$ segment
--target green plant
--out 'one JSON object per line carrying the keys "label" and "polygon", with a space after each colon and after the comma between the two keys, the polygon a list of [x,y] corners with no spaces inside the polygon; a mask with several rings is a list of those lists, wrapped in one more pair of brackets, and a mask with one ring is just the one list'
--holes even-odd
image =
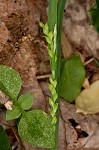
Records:
{"label": "green plant", "polygon": [[72,56],[66,60],[62,60],[61,63],[61,73],[60,88],[60,93],[61,97],[62,97],[69,102],[70,102],[74,101],[76,97],[80,94],[83,82],[84,82],[85,78],[85,76],[86,72],[83,64],[81,60],[79,55],[76,54]]}
{"label": "green plant", "polygon": [[[32,104],[32,99],[33,99],[31,94],[25,94],[21,96],[18,99],[18,95],[21,87],[22,82],[20,77],[18,73],[14,70],[5,66],[1,65],[0,68],[0,72],[1,76],[0,81],[0,88],[4,93],[8,95],[12,102],[8,108],[6,116],[7,120],[17,119],[19,116],[20,120],[18,124],[18,130],[21,137],[30,144],[34,146],[49,148],[51,148],[54,150],[58,149],[57,148],[58,131],[59,121],[59,106],[60,98],[59,94],[60,80],[60,60],[61,40],[62,23],[64,8],[66,0],[59,1],[55,0],[50,0],[49,3],[48,20],[48,24],[45,24],[45,25],[41,23],[46,39],[48,43],[48,52],[50,56],[50,61],[52,73],[52,75],[50,78],[50,82],[49,87],[51,91],[52,95],[50,99],[49,98],[49,102],[51,106],[51,112],[50,110],[51,117],[50,117],[44,112],[40,110],[34,110],[26,112],[25,110],[27,110],[31,108]],[[29,103],[29,105],[26,104]]]}
{"label": "green plant", "polygon": [[0,126],[0,150],[11,150],[11,149],[8,137],[5,131],[1,125]]}
{"label": "green plant", "polygon": [[[0,68],[0,90],[4,92],[4,93],[10,97],[12,103],[10,103],[6,115],[6,119],[9,120],[19,118],[18,129],[20,135],[22,139],[23,139],[30,144],[34,146],[48,148],[52,148],[53,150],[57,150],[58,133],[59,119],[60,97],[61,96],[67,100],[68,102],[72,102],[78,95],[80,93],[83,82],[85,78],[85,70],[83,65],[78,55],[71,56],[70,58],[66,60],[62,60],[60,64],[61,56],[60,57],[61,48],[61,40],[62,24],[65,2],[66,4],[66,0],[49,0],[48,19],[48,23],[44,24],[40,22],[40,26],[41,26],[45,35],[46,40],[48,44],[48,53],[50,57],[50,62],[51,70],[52,74],[49,80],[50,80],[49,88],[51,92],[51,96],[49,100],[49,103],[51,107],[50,110],[50,115],[49,117],[46,113],[41,110],[30,110],[32,106],[33,102],[33,95],[31,94],[27,94],[21,95],[19,98],[19,94],[21,87],[22,82],[20,77],[18,73],[14,70],[8,67],[1,65]],[[90,10],[90,11],[92,18],[92,22],[95,27],[97,31],[99,31],[98,14],[99,4],[98,0],[96,0],[96,6]],[[60,72],[61,69],[61,74]]]}
{"label": "green plant", "polygon": [[54,29],[53,33],[52,31],[49,32],[48,24],[45,24],[44,26],[44,24],[40,22],[40,26],[43,28],[43,32],[45,35],[46,40],[49,45],[48,49],[48,53],[50,57],[50,63],[52,74],[50,78],[50,81],[49,88],[51,92],[51,95],[52,93],[50,100],[49,98],[49,103],[51,107],[51,108],[50,112],[53,126],[54,128],[57,121],[56,114],[56,112],[58,108],[58,103],[56,101],[58,97],[58,94],[56,90],[57,85],[56,72],[57,66],[57,62],[56,47],[56,39],[57,33],[56,28],[57,30],[56,25],[55,23]]}
{"label": "green plant", "polygon": [[40,22],[40,25],[43,29],[43,31],[45,35],[46,40],[48,44],[48,51],[50,58],[50,63],[52,75],[51,74],[49,88],[51,92],[51,98],[49,99],[49,103],[51,107],[50,112],[52,123],[55,133],[54,132],[55,136],[54,142],[55,140],[55,147],[54,145],[53,150],[56,150],[57,148],[58,135],[59,117],[59,109],[60,97],[59,93],[60,87],[60,58],[61,44],[61,40],[62,24],[64,9],[64,5],[65,7],[66,0],[50,0],[49,2],[48,19],[48,24],[44,24]]}
{"label": "green plant", "polygon": [[[8,108],[6,115],[6,119],[9,120],[19,118],[18,129],[18,131],[22,139],[26,141],[28,143],[34,146],[48,148],[52,148],[54,145],[54,131],[52,127],[51,120],[51,119],[46,113],[41,110],[34,110],[26,111],[24,110],[28,110],[32,107],[33,103],[33,95],[31,94],[27,94],[21,95],[19,98],[19,90],[20,92],[22,82],[20,77],[18,73],[14,70],[6,66],[2,65],[0,65],[0,90],[1,90],[9,97],[11,101],[9,104],[10,105]],[[8,105],[8,102],[7,103]]]}
{"label": "green plant", "polygon": [[90,14],[91,14],[92,23],[96,30],[99,32],[99,0],[96,0],[96,3],[94,7],[89,10]]}

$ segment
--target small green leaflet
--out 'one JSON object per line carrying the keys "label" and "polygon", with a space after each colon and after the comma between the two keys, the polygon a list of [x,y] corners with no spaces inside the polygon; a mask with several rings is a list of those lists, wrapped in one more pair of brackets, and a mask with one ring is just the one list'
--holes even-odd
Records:
{"label": "small green leaflet", "polygon": [[0,150],[11,150],[11,149],[8,137],[2,126],[0,124]]}
{"label": "small green leaflet", "polygon": [[29,144],[30,144],[36,147],[50,148],[54,147],[54,133],[53,129],[54,130],[51,123],[51,119],[46,113],[41,110],[34,110],[24,113],[21,118],[18,126],[18,130],[21,137],[21,138]]}
{"label": "small green leaflet", "polygon": [[99,32],[99,0],[96,0],[96,5],[88,11],[90,12],[92,19],[92,23],[96,30]]}
{"label": "small green leaflet", "polygon": [[16,100],[20,90],[22,82],[19,74],[17,73],[19,72],[17,72],[11,68],[8,67],[3,65],[0,65],[0,90],[2,90],[5,94],[9,96],[11,100]]}
{"label": "small green leaflet", "polygon": [[21,95],[17,101],[13,103],[15,104],[12,106],[12,110],[7,110],[6,116],[6,120],[10,120],[18,118],[21,114],[23,110],[27,110],[31,108],[33,103],[33,94],[23,94],[25,95]]}
{"label": "small green leaflet", "polygon": [[17,106],[13,105],[12,108],[12,110],[7,110],[6,115],[6,120],[12,120],[17,118],[21,115],[21,111],[20,110]]}
{"label": "small green leaflet", "polygon": [[85,69],[82,63],[79,55],[74,55],[72,56],[67,60],[64,62],[63,60],[62,64],[61,69],[62,67],[61,72],[60,87],[60,96],[62,97],[69,102],[75,101],[73,100],[80,94],[82,85],[84,81],[85,77]]}
{"label": "small green leaflet", "polygon": [[21,95],[18,99],[18,102],[20,106],[23,110],[27,110],[31,108],[33,104],[33,94],[23,94],[25,95]]}

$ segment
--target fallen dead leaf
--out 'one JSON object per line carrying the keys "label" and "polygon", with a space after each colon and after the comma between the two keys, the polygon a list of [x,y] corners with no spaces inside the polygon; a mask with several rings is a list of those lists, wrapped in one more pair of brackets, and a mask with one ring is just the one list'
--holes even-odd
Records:
{"label": "fallen dead leaf", "polygon": [[90,84],[88,79],[86,77],[85,80],[83,84],[84,89],[85,88],[89,88]]}
{"label": "fallen dead leaf", "polygon": [[65,59],[69,57],[70,57],[73,52],[73,49],[67,37],[66,36],[65,32],[64,31],[63,29],[62,31],[62,42],[61,40],[62,45],[62,49],[63,55]]}
{"label": "fallen dead leaf", "polygon": [[81,112],[85,114],[93,114],[99,112],[99,80],[98,80],[96,81],[95,82],[91,84],[89,88],[83,90],[80,95],[76,98],[76,102],[75,100],[77,112]]}

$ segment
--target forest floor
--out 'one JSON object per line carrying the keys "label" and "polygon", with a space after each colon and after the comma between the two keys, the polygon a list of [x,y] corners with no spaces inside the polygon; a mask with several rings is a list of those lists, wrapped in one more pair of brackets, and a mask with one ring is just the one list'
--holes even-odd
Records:
{"label": "forest floor", "polygon": [[[41,109],[48,113],[49,111],[49,107],[48,100],[51,94],[48,88],[49,78],[51,73],[50,69],[49,58],[47,50],[47,46],[41,29],[39,26],[39,20],[46,24],[47,20],[47,0],[28,0],[30,1],[22,0],[0,0],[0,63],[8,66],[18,71],[23,81],[21,90],[19,94],[28,93],[33,93],[34,99],[33,109]],[[60,106],[60,118],[59,133],[59,137],[58,150],[99,150],[99,113],[92,115],[84,115],[76,112],[74,104],[67,103],[64,99],[61,99]],[[85,65],[87,73],[86,78],[89,79],[89,84],[99,79],[99,69],[96,64],[94,60],[95,55],[99,60],[98,51],[94,52],[89,50],[90,48],[90,43],[87,48],[88,41],[86,40],[84,43],[84,38],[82,41],[85,46],[82,47],[81,41],[79,42],[79,31],[76,27],[71,30],[70,27],[72,28],[72,24],[65,20],[69,15],[66,16],[66,13],[70,8],[68,3],[67,11],[65,12],[63,28],[62,35],[62,57],[66,58],[75,53],[79,53]],[[12,148],[12,150],[44,150],[40,148],[34,148],[30,146],[21,140],[18,134],[16,125],[15,121],[6,121],[5,116],[5,108],[1,106],[0,109],[0,124],[2,124],[6,131],[9,137]],[[74,36],[74,31],[78,31],[78,36],[74,37],[70,35],[72,31]],[[71,20],[76,25],[78,22]],[[94,36],[91,33],[90,36]],[[79,6],[78,4],[78,8],[81,9]],[[99,46],[99,39],[98,44]]]}

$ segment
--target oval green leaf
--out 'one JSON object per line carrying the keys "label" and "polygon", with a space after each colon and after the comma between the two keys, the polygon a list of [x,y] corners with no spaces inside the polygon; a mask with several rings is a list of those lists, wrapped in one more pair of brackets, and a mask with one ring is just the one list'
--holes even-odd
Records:
{"label": "oval green leaf", "polygon": [[18,109],[18,106],[13,105],[12,108],[12,110],[7,110],[6,115],[6,120],[12,120],[17,118],[21,115],[21,111],[19,107]]}
{"label": "oval green leaf", "polygon": [[51,118],[44,112],[40,110],[32,110],[34,111],[27,112],[22,116],[19,123],[18,128],[19,133],[22,139],[28,143],[36,147],[50,148],[54,147],[54,133],[53,128],[51,122]]}
{"label": "oval green leaf", "polygon": [[23,94],[25,95],[21,95],[18,100],[18,102],[20,106],[23,110],[27,110],[31,108],[33,104],[33,94]]}
{"label": "oval green leaf", "polygon": [[69,102],[75,101],[73,100],[78,96],[81,91],[81,88],[85,78],[85,69],[83,64],[82,63],[79,55],[74,55],[66,61],[65,64],[63,62],[64,67],[60,70],[62,71],[61,73],[60,88],[60,96],[62,97]]}
{"label": "oval green leaf", "polygon": [[0,124],[0,150],[11,150],[11,149],[8,137],[2,126]]}
{"label": "oval green leaf", "polygon": [[0,65],[0,89],[9,96],[11,100],[16,100],[20,90],[22,83],[20,76],[18,73],[19,72],[17,72],[11,68],[8,67],[3,65]]}

